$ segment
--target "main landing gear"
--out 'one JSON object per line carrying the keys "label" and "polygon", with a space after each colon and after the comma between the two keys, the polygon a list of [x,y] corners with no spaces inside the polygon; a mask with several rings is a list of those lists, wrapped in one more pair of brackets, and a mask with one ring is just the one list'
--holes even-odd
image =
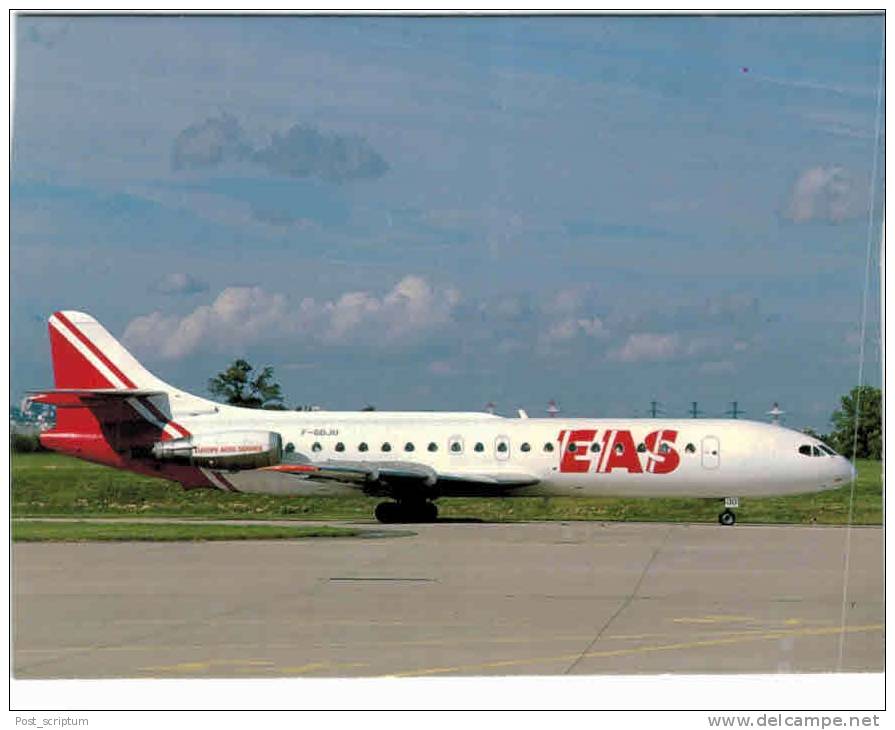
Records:
{"label": "main landing gear", "polygon": [[438,508],[434,503],[426,501],[417,501],[411,502],[400,501],[396,502],[383,502],[377,505],[375,512],[376,519],[381,523],[413,523],[436,522],[438,514]]}

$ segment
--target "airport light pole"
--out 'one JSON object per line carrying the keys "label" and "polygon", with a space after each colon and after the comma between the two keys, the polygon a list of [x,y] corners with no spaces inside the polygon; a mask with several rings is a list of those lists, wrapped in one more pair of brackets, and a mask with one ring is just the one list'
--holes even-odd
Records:
{"label": "airport light pole", "polygon": [[726,414],[730,415],[733,419],[737,419],[739,415],[745,414],[746,412],[738,408],[738,401],[733,401],[731,405],[731,409],[725,412]]}

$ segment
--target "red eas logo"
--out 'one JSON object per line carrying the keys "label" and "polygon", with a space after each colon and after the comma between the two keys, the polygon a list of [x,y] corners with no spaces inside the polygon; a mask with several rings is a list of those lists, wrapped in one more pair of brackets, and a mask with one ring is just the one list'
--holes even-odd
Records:
{"label": "red eas logo", "polygon": [[680,456],[673,446],[677,437],[677,431],[669,428],[648,433],[639,449],[629,430],[607,429],[600,434],[596,429],[561,430],[558,438],[561,448],[560,473],[607,473],[621,468],[631,473],[650,473],[663,474],[673,472],[680,464]]}

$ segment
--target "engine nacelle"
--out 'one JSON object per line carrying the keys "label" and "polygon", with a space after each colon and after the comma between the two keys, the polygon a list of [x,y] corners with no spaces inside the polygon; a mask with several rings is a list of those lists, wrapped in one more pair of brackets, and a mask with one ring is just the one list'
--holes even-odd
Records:
{"label": "engine nacelle", "polygon": [[264,431],[223,431],[219,432],[200,434],[184,438],[157,442],[152,446],[152,456],[158,460],[178,462],[201,467],[236,470],[245,470],[271,466],[281,463],[282,455],[282,439],[279,433]]}

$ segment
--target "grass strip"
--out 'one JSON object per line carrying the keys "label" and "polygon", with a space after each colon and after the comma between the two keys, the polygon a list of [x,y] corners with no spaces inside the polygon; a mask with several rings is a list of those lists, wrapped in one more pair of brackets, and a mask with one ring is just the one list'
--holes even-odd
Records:
{"label": "grass strip", "polygon": [[[186,491],[171,482],[104,467],[57,454],[14,454],[12,460],[12,513],[13,517],[40,516],[82,517],[127,516],[136,518],[161,516],[218,519],[370,520],[380,499],[365,497],[294,497],[201,490]],[[438,501],[441,518],[478,519],[485,521],[580,520],[683,522],[715,522],[723,504],[718,499],[667,498],[554,497],[546,498],[447,498]],[[784,497],[742,498],[737,517],[739,523],[844,524],[848,518],[849,484],[837,490]],[[879,525],[882,521],[882,461],[859,460],[855,497],[854,524]]]}

